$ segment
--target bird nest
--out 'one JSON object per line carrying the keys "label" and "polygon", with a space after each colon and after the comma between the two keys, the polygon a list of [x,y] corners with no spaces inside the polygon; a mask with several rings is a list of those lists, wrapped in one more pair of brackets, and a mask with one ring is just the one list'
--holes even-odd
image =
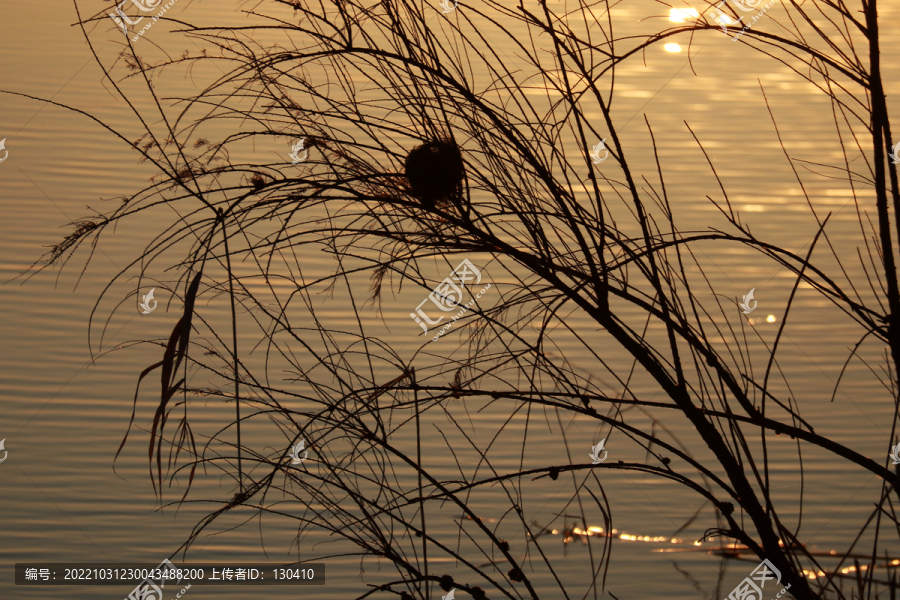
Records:
{"label": "bird nest", "polygon": [[457,144],[449,140],[434,140],[418,146],[409,152],[405,162],[405,172],[409,182],[412,194],[426,206],[433,207],[442,201],[457,199],[460,195],[465,172],[461,153]]}

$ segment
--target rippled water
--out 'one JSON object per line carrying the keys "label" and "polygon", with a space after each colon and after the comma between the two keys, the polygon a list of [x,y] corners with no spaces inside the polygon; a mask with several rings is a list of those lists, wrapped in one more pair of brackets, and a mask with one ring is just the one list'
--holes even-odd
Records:
{"label": "rippled water", "polygon": [[[3,95],[0,104],[0,140],[5,137],[10,159],[0,165],[2,272],[2,363],[0,367],[0,435],[10,455],[0,467],[0,598],[73,599],[122,598],[129,590],[117,587],[13,588],[12,563],[27,561],[158,562],[179,546],[209,505],[157,510],[145,456],[151,405],[143,402],[128,445],[113,470],[113,458],[126,428],[137,372],[158,359],[159,348],[144,346],[92,357],[88,347],[88,317],[106,282],[133,259],[154,230],[154,222],[106,236],[89,269],[81,275],[82,253],[65,270],[49,269],[25,280],[20,273],[67,232],[66,223],[85,214],[85,206],[138,189],[154,173],[122,144],[88,118],[28,99]],[[683,122],[687,120],[712,156],[734,202],[757,235],[802,252],[817,227],[778,144],[759,86],[764,87],[787,147],[797,158],[839,165],[828,102],[786,68],[726,40],[710,37],[694,42],[692,66],[687,64],[687,39],[680,54],[655,49],[618,73],[617,116],[625,122],[624,144],[646,149],[647,135],[641,112],[649,114],[666,170],[668,191],[685,227],[725,226],[704,196],[718,194],[718,186]],[[863,366],[853,364],[834,403],[829,401],[842,361],[860,331],[810,290],[801,286],[781,360],[803,414],[822,432],[868,456],[881,456],[890,431],[890,406]],[[89,111],[114,126],[133,131],[130,111],[110,92],[82,39],[71,4],[6,0],[0,19],[0,88],[52,99]],[[694,550],[692,543],[713,520],[708,507],[691,527],[677,535],[684,543],[617,540],[607,584],[619,599],[656,597],[695,598],[723,597],[753,564],[730,563],[720,591],[715,588],[722,559]],[[869,511],[881,482],[829,456],[805,454],[803,533],[818,550],[844,549]],[[607,472],[604,483],[619,533],[670,537],[701,505],[684,488],[630,472]],[[274,520],[241,524],[246,515],[226,514],[222,526],[238,529],[199,539],[190,561],[286,562],[323,553],[311,543],[291,547],[292,533]],[[738,251],[708,256],[713,284],[734,297],[755,286],[763,317],[768,306],[780,306],[794,281],[788,272]],[[558,531],[546,544],[549,553],[571,560],[556,561],[561,579],[576,582],[588,577],[587,552],[579,541],[564,546],[562,530],[575,523],[562,501],[570,484],[546,481],[526,499],[539,524]],[[238,588],[192,588],[189,598],[349,598],[359,594],[360,563],[345,559],[329,562],[329,580],[324,588],[269,588],[249,594]],[[818,210],[834,212],[828,233],[842,256],[852,257],[859,234],[854,210],[844,186],[806,175],[803,180]],[[179,306],[167,307],[160,297],[160,309],[147,317],[121,310],[110,321],[102,347],[105,352],[127,341],[158,336],[175,325]],[[799,487],[795,450],[789,439],[770,439],[771,475],[776,498],[796,498]],[[411,351],[408,296],[386,302],[387,339]],[[499,468],[519,465],[523,422],[515,419],[496,443],[495,463]],[[540,465],[563,451],[556,438],[531,434],[524,458]],[[181,0],[172,10],[201,21],[231,10],[232,4]],[[898,47],[897,9],[882,7],[882,44],[889,52]],[[575,421],[566,433],[575,454],[585,454],[597,430]],[[470,431],[495,431],[505,413],[489,409],[478,414]],[[198,498],[224,498],[233,487],[210,477],[197,490]],[[616,460],[641,459],[641,450],[612,438],[606,447]],[[634,21],[664,8],[630,4],[616,9],[616,18]],[[664,413],[653,414],[683,439],[691,437],[688,427]],[[897,66],[887,61],[888,98],[900,91]],[[473,508],[487,518],[498,518],[489,495],[480,497]],[[439,465],[444,445],[439,439],[425,446],[425,456]],[[212,409],[197,416],[201,424],[222,422],[231,416]],[[436,530],[453,532],[457,515],[435,516]],[[167,43],[165,32],[152,29],[140,43]],[[763,323],[758,326],[768,341],[775,329]],[[510,540],[522,530],[505,525]],[[113,306],[107,304],[99,312],[102,320]],[[173,500],[182,490],[169,490],[166,497]],[[794,518],[795,503],[783,516]],[[567,356],[577,364],[589,357]],[[349,316],[334,312],[335,323]]]}

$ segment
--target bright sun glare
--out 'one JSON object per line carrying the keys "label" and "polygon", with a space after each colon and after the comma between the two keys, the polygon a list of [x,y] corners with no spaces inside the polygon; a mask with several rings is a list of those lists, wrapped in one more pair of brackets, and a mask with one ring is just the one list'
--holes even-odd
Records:
{"label": "bright sun glare", "polygon": [[671,8],[669,16],[669,20],[678,23],[684,22],[690,18],[699,18],[699,13],[696,9],[688,8]]}

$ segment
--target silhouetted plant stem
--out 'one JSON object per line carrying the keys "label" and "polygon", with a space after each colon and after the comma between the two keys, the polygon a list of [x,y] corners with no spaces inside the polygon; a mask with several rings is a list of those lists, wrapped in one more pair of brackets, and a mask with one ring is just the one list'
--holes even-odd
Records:
{"label": "silhouetted plant stem", "polygon": [[422,484],[422,463],[421,444],[420,411],[420,406],[418,394],[418,385],[416,378],[415,369],[410,368],[410,381],[414,396],[415,408],[416,438],[416,444],[417,462],[419,466],[417,470],[420,519],[422,538],[423,571],[425,579],[425,583],[424,598],[431,598],[431,588],[428,584],[428,575],[427,532],[426,526],[425,513],[424,494]]}
{"label": "silhouetted plant stem", "polygon": [[239,375],[238,370],[238,342],[236,324],[236,315],[235,298],[233,282],[234,276],[231,266],[227,229],[225,221],[225,215],[222,209],[218,209],[218,217],[222,224],[222,228],[229,287],[229,293],[231,313],[232,339],[232,356],[233,378],[235,393],[236,426],[237,436],[238,468],[239,493],[244,494],[242,462],[241,424]]}

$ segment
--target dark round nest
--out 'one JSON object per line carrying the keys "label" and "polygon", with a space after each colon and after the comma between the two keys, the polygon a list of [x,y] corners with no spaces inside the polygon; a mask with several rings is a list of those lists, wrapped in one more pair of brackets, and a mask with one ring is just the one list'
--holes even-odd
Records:
{"label": "dark round nest", "polygon": [[413,149],[406,158],[405,171],[413,194],[426,205],[433,206],[440,200],[453,197],[461,192],[461,186],[464,176],[464,166],[459,147],[452,141],[437,140],[428,142]]}

